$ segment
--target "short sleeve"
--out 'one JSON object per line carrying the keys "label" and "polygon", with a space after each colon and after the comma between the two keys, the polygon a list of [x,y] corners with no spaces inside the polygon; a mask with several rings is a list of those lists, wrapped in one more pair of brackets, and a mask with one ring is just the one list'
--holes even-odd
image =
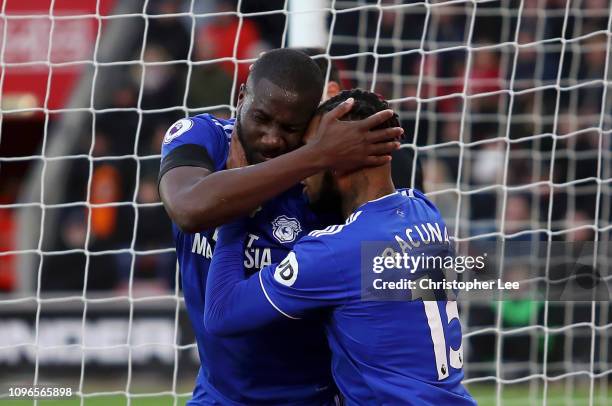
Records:
{"label": "short sleeve", "polygon": [[336,306],[343,304],[347,297],[347,285],[342,275],[342,270],[338,266],[330,248],[322,240],[306,237],[297,243],[292,251],[277,265],[268,266],[261,270],[260,275],[261,286],[268,301],[280,312],[290,318],[299,318],[310,310]]}
{"label": "short sleeve", "polygon": [[228,136],[221,125],[217,125],[209,116],[194,116],[196,117],[180,119],[167,130],[163,140],[161,152],[161,161],[159,177],[171,169],[181,166],[194,166],[203,167],[213,172],[224,168],[229,149],[228,144]]}

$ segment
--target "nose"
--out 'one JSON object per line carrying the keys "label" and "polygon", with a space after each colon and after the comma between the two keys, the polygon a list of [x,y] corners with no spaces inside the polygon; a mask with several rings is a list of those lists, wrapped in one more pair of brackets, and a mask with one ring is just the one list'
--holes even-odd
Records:
{"label": "nose", "polygon": [[281,149],[283,144],[283,138],[278,132],[274,130],[270,130],[263,134],[260,140],[262,146],[267,150],[274,150]]}

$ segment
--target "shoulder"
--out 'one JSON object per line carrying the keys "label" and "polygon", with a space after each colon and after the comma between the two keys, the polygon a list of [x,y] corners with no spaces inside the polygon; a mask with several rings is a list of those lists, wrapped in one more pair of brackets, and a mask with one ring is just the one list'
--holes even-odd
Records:
{"label": "shoulder", "polygon": [[435,220],[443,220],[440,212],[436,205],[422,192],[417,189],[402,189],[398,191],[403,195],[408,198],[407,201],[415,209],[415,213],[413,213],[416,217],[420,219],[427,218]]}
{"label": "shoulder", "polygon": [[194,117],[193,116],[193,120],[200,121],[209,125],[215,125],[216,129],[222,131],[225,136],[230,139],[234,128],[235,118],[227,119],[218,118],[209,114],[202,114]]}
{"label": "shoulder", "polygon": [[[322,229],[316,230],[311,231],[308,235],[308,237],[319,239],[323,241],[331,240],[336,239],[330,236],[341,236],[346,235],[348,231],[350,233],[348,226],[355,224],[360,217],[362,213],[361,211],[357,211],[350,215],[347,219],[344,224],[335,225],[331,225]],[[354,225],[351,229],[355,229]]]}
{"label": "shoulder", "polygon": [[180,119],[173,123],[166,132],[162,144],[167,145],[180,138],[184,140],[199,142],[203,142],[209,136],[226,137],[229,142],[234,124],[234,120],[227,120],[219,119],[209,114],[202,114],[196,116]]}
{"label": "shoulder", "polygon": [[[194,149],[194,146],[205,153],[213,163],[214,169],[217,170],[223,166],[229,150],[229,145],[234,125],[234,119],[226,120],[217,118],[209,114],[203,114],[195,116],[181,119],[172,124],[166,132],[163,141],[161,150],[163,158],[181,147]],[[198,155],[202,155],[201,151]]]}
{"label": "shoulder", "polygon": [[335,254],[348,250],[352,250],[357,246],[359,246],[364,236],[364,222],[365,216],[363,211],[356,211],[348,217],[344,224],[332,225],[319,230],[312,231],[299,242],[307,242],[318,243],[326,247]]}

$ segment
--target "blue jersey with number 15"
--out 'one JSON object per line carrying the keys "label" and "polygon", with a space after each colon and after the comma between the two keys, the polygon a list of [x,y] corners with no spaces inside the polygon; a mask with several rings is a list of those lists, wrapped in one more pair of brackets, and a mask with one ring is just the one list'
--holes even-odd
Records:
{"label": "blue jersey with number 15", "polygon": [[[412,292],[411,300],[395,301],[377,299],[364,301],[362,272],[372,272],[373,257],[364,256],[363,243],[367,241],[385,242],[397,252],[403,250],[411,256],[452,254],[445,224],[435,206],[419,191],[405,190],[365,203],[349,216],[345,224],[314,231],[299,241],[281,263],[263,268],[257,275],[245,278],[240,265],[240,246],[231,242],[231,237],[244,232],[242,223],[237,222],[222,228],[208,279],[209,287],[214,288],[206,305],[206,325],[216,334],[234,334],[241,331],[260,328],[279,319],[294,320],[296,326],[314,312],[328,312],[325,321],[328,340],[332,353],[332,367],[334,379],[349,405],[476,405],[461,383],[463,361],[461,331],[456,302],[445,300],[423,301]],[[424,269],[415,269],[414,277],[419,278]]]}

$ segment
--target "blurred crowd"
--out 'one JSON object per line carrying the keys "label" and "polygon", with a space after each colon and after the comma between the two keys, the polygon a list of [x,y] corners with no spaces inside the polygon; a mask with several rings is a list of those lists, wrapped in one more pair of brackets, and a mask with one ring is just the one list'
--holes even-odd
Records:
{"label": "blurred crowd", "polygon": [[[416,150],[424,169],[425,187],[459,237],[496,233],[524,241],[548,239],[547,230],[554,232],[553,240],[588,241],[596,237],[592,225],[606,226],[610,219],[609,183],[597,183],[597,179],[610,179],[610,99],[603,89],[611,74],[607,72],[609,4],[604,0],[585,0],[567,11],[564,0],[526,0],[505,2],[452,4],[436,7],[415,6],[389,9],[363,8],[327,16],[333,36],[329,55],[340,71],[343,87],[371,88],[392,102],[408,135],[404,142]],[[228,118],[239,86],[247,78],[249,61],[265,50],[284,45],[285,22],[284,0],[242,2],[243,21],[236,15],[236,0],[210,0],[194,2],[194,14],[217,13],[195,18],[172,14],[190,11],[191,1],[157,0],[148,2],[148,24],[132,53],[133,63],[115,67],[113,85],[106,90],[106,100],[95,108],[109,110],[95,115],[93,140],[87,129],[73,153],[91,153],[95,159],[91,171],[88,159],[75,159],[69,172],[66,202],[87,201],[95,206],[89,211],[83,206],[62,208],[56,238],[42,251],[88,250],[89,256],[80,251],[43,257],[41,284],[42,291],[82,290],[87,268],[87,291],[138,289],[166,292],[175,288],[177,278],[170,223],[159,201],[157,182],[160,145],[167,127],[180,117],[205,112]],[[16,245],[5,236],[15,235],[13,223],[0,216],[0,251]],[[524,307],[523,324],[538,318],[541,306]],[[336,9],[377,3],[373,1],[336,1]],[[0,289],[12,290],[11,278],[0,272]],[[252,15],[247,13],[273,10],[281,12]],[[383,6],[407,2],[383,1]],[[508,323],[522,323],[508,316]],[[233,62],[234,50],[241,63]]]}

